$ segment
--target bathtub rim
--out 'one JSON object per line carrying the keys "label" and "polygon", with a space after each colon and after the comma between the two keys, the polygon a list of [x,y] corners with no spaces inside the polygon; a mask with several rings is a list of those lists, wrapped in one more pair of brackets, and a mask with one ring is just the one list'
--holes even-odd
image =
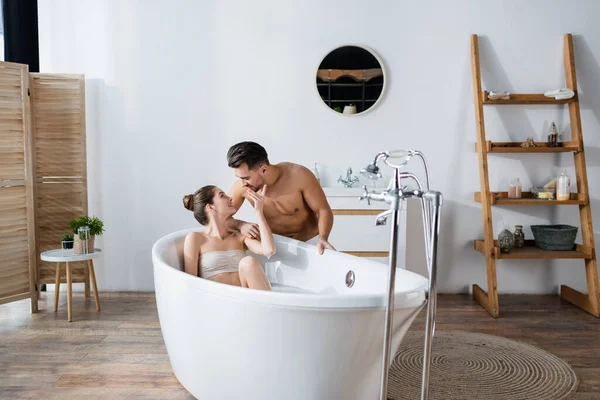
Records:
{"label": "bathtub rim", "polygon": [[[189,288],[220,297],[267,305],[300,308],[336,309],[385,308],[387,303],[387,294],[384,289],[380,294],[367,293],[359,294],[332,294],[292,293],[256,290],[223,284],[209,280],[193,276],[168,264],[160,257],[160,253],[165,249],[167,243],[173,242],[173,238],[192,232],[203,230],[191,228],[173,232],[162,237],[155,242],[152,249],[152,258],[156,291],[157,281],[156,271],[161,268],[166,274],[172,274],[172,279],[180,280]],[[398,269],[397,273],[414,275],[421,283],[417,286],[405,289],[396,289],[394,293],[395,301],[395,308],[410,308],[422,306],[426,300],[426,293],[428,286],[428,279],[419,274],[409,271]],[[316,247],[305,243],[285,243],[299,248]],[[337,251],[339,257],[354,257]],[[382,289],[387,286],[387,274],[385,279],[382,283]],[[284,236],[274,235],[276,240],[280,238],[286,241]],[[333,250],[325,250],[326,253]]]}

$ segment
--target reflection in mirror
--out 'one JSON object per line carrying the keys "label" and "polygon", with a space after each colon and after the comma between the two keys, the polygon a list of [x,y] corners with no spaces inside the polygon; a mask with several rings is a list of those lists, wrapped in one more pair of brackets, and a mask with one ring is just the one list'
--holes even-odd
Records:
{"label": "reflection in mirror", "polygon": [[330,52],[322,61],[317,72],[316,83],[319,94],[324,103],[331,109],[343,114],[359,114],[371,109],[378,101],[384,92],[384,75],[383,64],[373,52],[364,48],[356,46],[342,46]]}

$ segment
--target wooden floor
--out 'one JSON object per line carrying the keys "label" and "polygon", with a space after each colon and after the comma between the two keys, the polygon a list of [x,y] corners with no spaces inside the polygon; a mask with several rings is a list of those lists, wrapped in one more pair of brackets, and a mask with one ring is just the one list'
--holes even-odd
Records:
{"label": "wooden floor", "polygon": [[[74,294],[73,323],[67,322],[66,307],[64,296],[57,313],[53,312],[52,292],[42,294],[40,313],[30,315],[28,300],[0,306],[0,399],[164,399],[193,399],[173,376],[162,338],[153,294],[123,294],[101,293],[102,311],[97,314],[93,301],[85,301],[82,294]],[[574,367],[582,383],[574,399],[600,399],[600,320],[562,301],[557,296],[500,296],[502,316],[494,320],[467,295],[444,295],[439,298],[437,330],[465,330],[502,336],[536,345],[564,359]],[[421,314],[411,329],[423,329],[425,317]]]}

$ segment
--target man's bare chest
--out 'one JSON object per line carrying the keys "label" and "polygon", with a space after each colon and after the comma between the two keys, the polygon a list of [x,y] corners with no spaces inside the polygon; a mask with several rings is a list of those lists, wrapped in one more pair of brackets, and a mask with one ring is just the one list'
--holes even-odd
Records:
{"label": "man's bare chest", "polygon": [[269,192],[269,188],[267,188],[267,192],[264,199],[264,213],[266,218],[284,215],[291,216],[304,214],[306,211],[306,204],[301,192],[298,190],[291,190],[273,191]]}

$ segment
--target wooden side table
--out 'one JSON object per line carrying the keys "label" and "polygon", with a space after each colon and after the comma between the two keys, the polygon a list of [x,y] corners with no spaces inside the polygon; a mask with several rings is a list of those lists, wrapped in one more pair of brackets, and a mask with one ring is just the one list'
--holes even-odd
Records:
{"label": "wooden side table", "polygon": [[101,255],[101,249],[95,249],[93,253],[85,254],[73,254],[73,249],[58,249],[46,251],[41,254],[41,260],[49,262],[53,262],[57,263],[56,267],[54,311],[58,311],[58,306],[60,283],[60,264],[65,262],[66,266],[67,290],[68,322],[72,322],[72,268],[70,263],[82,261],[87,261],[87,267],[88,267],[94,294],[97,311],[101,311],[100,302],[93,263],[93,259],[98,259]]}

